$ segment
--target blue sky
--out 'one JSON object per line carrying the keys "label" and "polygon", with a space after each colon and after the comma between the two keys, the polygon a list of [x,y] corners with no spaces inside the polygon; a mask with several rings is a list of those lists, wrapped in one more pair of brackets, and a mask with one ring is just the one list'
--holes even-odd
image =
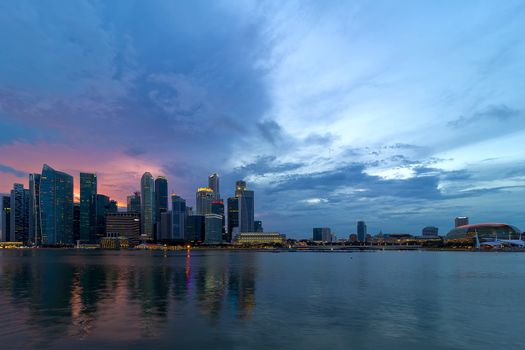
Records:
{"label": "blue sky", "polygon": [[525,229],[525,155],[522,144],[525,139],[525,4],[521,1],[300,1],[274,2],[238,1],[13,1],[0,3],[0,191],[7,192],[14,181],[27,183],[27,173],[39,171],[44,162],[77,176],[79,171],[97,171],[101,190],[124,203],[125,196],[138,188],[142,172],[168,176],[170,188],[193,204],[195,188],[206,184],[208,173],[220,172],[223,197],[233,195],[234,180],[243,178],[256,193],[256,211],[266,230],[277,230],[294,237],[308,237],[313,226],[330,226],[341,238],[355,231],[356,220],[366,220],[370,231],[418,233],[424,225],[436,225],[446,234],[456,215],[469,215],[472,222],[504,221]]}

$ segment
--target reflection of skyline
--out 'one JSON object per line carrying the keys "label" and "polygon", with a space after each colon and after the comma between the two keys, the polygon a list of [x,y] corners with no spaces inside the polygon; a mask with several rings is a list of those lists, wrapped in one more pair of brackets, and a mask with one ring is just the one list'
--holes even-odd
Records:
{"label": "reflection of skyline", "polygon": [[[139,257],[134,254],[81,254],[67,252],[62,255],[54,251],[23,252],[21,257],[4,256],[0,272],[0,304],[24,309],[16,314],[29,329],[33,339],[49,345],[54,341],[50,334],[66,335],[80,339],[89,337],[93,334],[104,334],[117,337],[111,333],[111,329],[117,329],[125,334],[126,329],[137,331],[135,336],[146,337],[155,337],[163,331],[168,320],[177,318],[177,313],[190,310],[195,306],[198,313],[217,326],[227,317],[246,319],[252,314],[255,303],[255,254],[247,255],[241,259],[235,254],[226,253],[174,255],[163,256],[156,255]],[[235,312],[230,314],[224,310],[225,303],[235,306]]]}

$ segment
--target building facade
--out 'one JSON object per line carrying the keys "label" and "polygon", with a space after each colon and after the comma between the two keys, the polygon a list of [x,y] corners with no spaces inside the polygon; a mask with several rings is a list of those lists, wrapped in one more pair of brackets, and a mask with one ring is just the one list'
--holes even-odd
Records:
{"label": "building facade", "polygon": [[465,216],[458,216],[460,217],[456,217],[454,223],[456,228],[462,226],[470,225],[469,224],[469,218]]}
{"label": "building facade", "polygon": [[140,213],[141,211],[141,197],[140,192],[134,192],[134,194],[133,195],[127,196],[127,212],[131,212]]}
{"label": "building facade", "polygon": [[176,194],[172,194],[171,199],[172,203],[171,230],[171,239],[180,240],[185,240],[186,216],[186,201],[182,198]]}
{"label": "building facade", "polygon": [[29,240],[33,243],[39,245],[41,244],[42,231],[41,229],[40,192],[40,188],[41,174],[29,174],[29,190],[30,194],[29,203]]}
{"label": "building facade", "polygon": [[40,185],[40,202],[42,234],[42,244],[47,245],[65,245],[73,244],[73,177],[66,173],[57,171],[45,163],[42,170]]}
{"label": "building facade", "polygon": [[327,227],[323,227],[319,228],[313,228],[313,241],[320,242],[331,242],[332,238],[331,229]]}
{"label": "building facade", "polygon": [[11,192],[11,199],[10,240],[18,242],[28,243],[29,237],[29,217],[30,195],[29,190],[24,188],[22,184],[15,183]]}
{"label": "building facade", "polygon": [[143,174],[141,181],[141,211],[142,237],[147,240],[154,240],[154,203],[155,199],[154,192],[154,183],[153,176],[148,172]]}
{"label": "building facade", "polygon": [[219,176],[217,173],[214,173],[209,175],[208,180],[208,188],[210,188],[213,192],[213,199],[218,200],[221,198],[220,195]]}
{"label": "building facade", "polygon": [[205,214],[205,235],[204,244],[220,244],[222,241],[222,216],[215,214]]}
{"label": "building facade", "polygon": [[202,215],[211,214],[211,203],[214,199],[214,193],[212,189],[207,187],[197,189],[196,198],[197,215]]}
{"label": "building facade", "polygon": [[10,225],[11,213],[10,215],[11,208],[10,201],[11,199],[10,194],[0,194],[0,242],[6,242],[10,241]]}
{"label": "building facade", "polygon": [[237,197],[230,197],[227,201],[227,207],[228,205],[227,212],[227,232],[225,241],[231,242],[233,237],[233,231],[239,227],[239,202]]}
{"label": "building facade", "polygon": [[162,213],[168,211],[168,184],[167,179],[163,176],[158,176],[155,180],[155,191],[154,189],[155,197],[155,227],[159,227],[158,226],[160,222],[160,217]]}
{"label": "building facade", "polygon": [[97,236],[97,223],[96,206],[97,184],[97,176],[93,173],[80,173],[80,241],[83,243],[95,243]]}
{"label": "building facade", "polygon": [[116,237],[125,237],[132,241],[138,241],[140,238],[140,231],[141,227],[140,222],[140,214],[136,212],[123,212],[121,213],[108,213],[106,216],[106,228],[107,236]]}
{"label": "building facade", "polygon": [[438,235],[438,227],[428,226],[422,229],[422,236],[427,237],[437,237]]}
{"label": "building facade", "polygon": [[366,241],[367,231],[367,226],[365,222],[363,221],[358,221],[357,224],[357,237],[359,242],[364,242]]}

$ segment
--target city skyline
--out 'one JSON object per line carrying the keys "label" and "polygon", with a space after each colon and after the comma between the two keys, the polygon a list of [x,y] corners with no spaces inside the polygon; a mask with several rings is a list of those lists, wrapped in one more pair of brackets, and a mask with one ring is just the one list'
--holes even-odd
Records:
{"label": "city skyline", "polygon": [[179,4],[158,1],[156,7],[131,1],[106,4],[79,1],[74,4],[59,2],[50,4],[7,2],[0,4],[3,52],[0,58],[0,193],[9,193],[16,182],[29,189],[29,174],[39,173],[44,162],[74,177],[75,196],[80,196],[79,173],[96,173],[98,191],[126,206],[126,197],[139,190],[143,172],[169,179],[168,193],[176,193],[193,205],[196,189],[210,185],[206,177],[216,172],[222,177],[221,196],[224,201],[233,196],[235,180],[246,180],[257,195],[254,210],[267,231],[279,231],[290,237],[308,237],[313,227],[329,227],[339,235],[355,232],[356,221],[365,220],[369,234],[382,231],[415,233],[428,226],[436,226],[442,234],[454,227],[454,217],[468,216],[472,222],[506,222],[524,228],[525,158],[519,147],[525,135],[523,90],[525,5],[517,0],[498,4],[491,2],[394,3],[290,2],[285,5],[252,2]]}

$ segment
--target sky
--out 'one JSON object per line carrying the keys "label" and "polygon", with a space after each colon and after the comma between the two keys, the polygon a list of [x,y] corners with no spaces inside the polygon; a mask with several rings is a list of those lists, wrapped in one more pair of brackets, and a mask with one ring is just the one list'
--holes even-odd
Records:
{"label": "sky", "polygon": [[74,176],[77,193],[79,172],[97,172],[98,190],[125,205],[126,196],[139,189],[141,175],[146,171],[168,177],[170,192],[179,194],[194,206],[196,188],[207,185],[207,176],[214,171],[220,173],[222,197],[233,196],[235,180],[244,179],[255,192],[256,219],[262,220],[265,231],[278,231],[294,238],[311,237],[313,227],[331,227],[340,239],[356,231],[356,220],[366,220],[369,233],[420,233],[423,226],[437,226],[443,235],[453,226],[453,217],[465,215],[473,222],[507,222],[525,230],[525,5],[524,1],[250,1],[246,0],[216,1],[19,1],[0,2],[0,192],[8,192],[15,181],[27,185],[29,173],[41,172],[43,162]]}

